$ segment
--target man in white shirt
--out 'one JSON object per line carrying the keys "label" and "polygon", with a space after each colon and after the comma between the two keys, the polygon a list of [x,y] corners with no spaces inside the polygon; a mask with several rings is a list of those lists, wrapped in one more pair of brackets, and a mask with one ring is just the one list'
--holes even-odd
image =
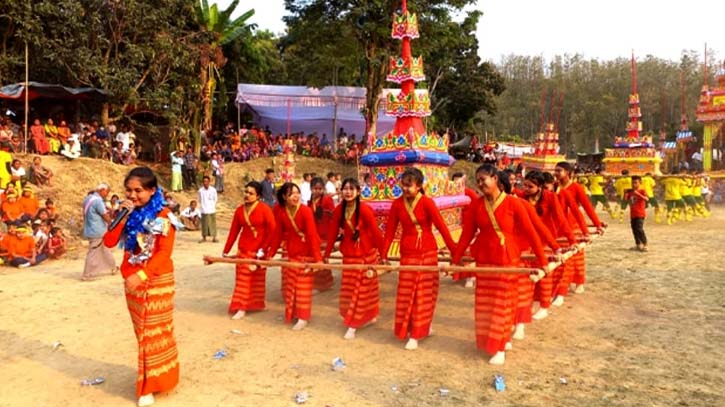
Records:
{"label": "man in white shirt", "polygon": [[116,134],[115,141],[118,142],[122,143],[122,151],[126,153],[129,149],[130,139],[129,134],[127,131],[127,127],[124,123],[121,127],[121,131],[120,131]]}
{"label": "man in white shirt", "polygon": [[304,173],[303,177],[303,181],[300,185],[301,201],[303,205],[307,205],[310,201],[312,192],[311,191],[311,186],[310,182],[312,177],[310,173]]}
{"label": "man in white shirt", "polygon": [[202,186],[199,190],[199,200],[201,212],[201,226],[202,238],[198,243],[206,242],[206,237],[211,237],[213,242],[218,242],[217,237],[215,212],[216,214],[217,193],[216,189],[210,185],[210,176],[204,176]]}
{"label": "man in white shirt", "polygon": [[180,220],[187,230],[190,230],[194,231],[199,230],[201,217],[201,212],[197,205],[197,201],[191,200],[188,207],[185,208],[180,214]]}
{"label": "man in white shirt", "polygon": [[327,181],[325,185],[325,191],[326,195],[330,196],[334,200],[335,204],[339,204],[338,194],[335,181],[336,179],[334,172],[328,172],[327,177]]}

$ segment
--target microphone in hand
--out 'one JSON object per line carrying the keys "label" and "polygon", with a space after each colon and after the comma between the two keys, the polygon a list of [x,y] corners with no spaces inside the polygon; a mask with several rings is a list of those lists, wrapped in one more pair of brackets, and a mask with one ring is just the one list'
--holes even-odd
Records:
{"label": "microphone in hand", "polygon": [[115,229],[128,215],[132,209],[132,203],[129,201],[123,201],[117,215],[109,225],[108,230],[111,231]]}

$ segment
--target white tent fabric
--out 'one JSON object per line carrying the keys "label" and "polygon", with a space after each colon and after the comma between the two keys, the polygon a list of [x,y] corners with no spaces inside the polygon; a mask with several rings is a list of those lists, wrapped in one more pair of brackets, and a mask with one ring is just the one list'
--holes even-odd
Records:
{"label": "white tent fabric", "polygon": [[[365,120],[361,110],[365,104],[366,88],[356,87],[329,86],[319,89],[300,86],[287,86],[238,84],[236,99],[237,105],[241,110],[250,110],[258,127],[268,126],[273,134],[286,133],[289,125],[290,132],[301,132],[334,135],[342,129],[351,137],[353,133],[359,141],[365,133]],[[376,131],[378,135],[392,131],[396,118],[386,116],[384,112],[385,104],[381,101]],[[398,89],[384,89],[382,99],[389,91],[398,92]]]}

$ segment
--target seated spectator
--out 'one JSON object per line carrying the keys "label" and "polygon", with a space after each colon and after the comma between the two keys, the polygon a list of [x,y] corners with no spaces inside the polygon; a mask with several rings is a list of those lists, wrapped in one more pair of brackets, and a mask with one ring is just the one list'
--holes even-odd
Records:
{"label": "seated spectator", "polygon": [[23,185],[27,182],[27,175],[26,171],[23,167],[19,159],[13,159],[11,166],[11,182],[15,183],[16,190],[21,190]]}
{"label": "seated spectator", "polygon": [[176,202],[172,195],[168,192],[165,196],[166,205],[174,214],[179,215],[180,211],[180,203]]}
{"label": "seated spectator", "polygon": [[45,207],[43,208],[47,211],[48,215],[48,219],[52,221],[57,221],[58,217],[54,203],[53,199],[48,198],[45,202]]}
{"label": "seated spectator", "polygon": [[4,190],[2,194],[0,194],[0,204],[1,204],[7,200],[7,196],[10,194],[15,194],[17,197],[17,192],[15,188],[15,184],[11,183],[8,183],[5,190]]}
{"label": "seated spectator", "polygon": [[29,219],[33,219],[37,215],[39,208],[39,204],[38,199],[34,196],[32,188],[29,186],[25,186],[22,191],[22,196],[18,200],[23,210],[24,215]]}
{"label": "seated spectator", "polygon": [[124,164],[125,162],[125,152],[123,148],[123,144],[120,142],[116,142],[112,151],[112,162],[118,164]]}
{"label": "seated spectator", "polygon": [[58,135],[61,145],[64,145],[67,141],[67,140],[71,135],[71,131],[66,122],[62,120],[59,125],[58,128]]}
{"label": "seated spectator", "polygon": [[13,193],[8,193],[5,200],[0,207],[2,211],[2,220],[7,224],[15,223],[19,221],[27,221],[27,218],[24,219],[24,213],[23,208],[20,202],[18,202],[17,194]]}
{"label": "seated spectator", "polygon": [[129,145],[129,149],[123,154],[123,163],[126,165],[131,165],[135,164],[135,160],[137,159],[138,154],[135,146],[133,142],[132,141]]}
{"label": "seated spectator", "polygon": [[47,246],[47,253],[49,258],[54,259],[58,259],[66,252],[67,248],[67,243],[65,238],[61,229],[57,227],[53,227],[50,231],[50,235]]}
{"label": "seated spectator", "polygon": [[180,215],[180,220],[187,230],[191,230],[194,231],[199,230],[200,224],[201,214],[200,210],[197,206],[197,200],[192,200],[187,208],[182,211]]}
{"label": "seated spectator", "polygon": [[38,254],[35,247],[35,241],[33,237],[28,234],[28,229],[24,227],[19,227],[16,231],[15,238],[10,241],[8,245],[10,264],[16,267],[21,268],[29,267],[40,263],[46,258],[46,254]]}
{"label": "seated spectator", "polygon": [[50,169],[42,165],[41,157],[36,157],[33,159],[33,163],[30,169],[30,181],[35,184],[39,186],[44,185],[50,186],[53,173]]}
{"label": "seated spectator", "polygon": [[44,207],[45,208],[40,208],[37,213],[33,220],[34,222],[38,221],[45,222],[51,220],[49,214],[48,210]]}
{"label": "seated spectator", "polygon": [[9,244],[15,237],[16,230],[17,228],[15,224],[10,224],[7,229],[7,233],[3,234],[0,234],[0,264],[6,264],[10,262],[9,255]]}
{"label": "seated spectator", "polygon": [[47,222],[43,222],[39,220],[33,222],[32,228],[33,232],[33,236],[35,243],[36,253],[46,253],[46,247],[49,238],[48,233],[48,226]]}
{"label": "seated spectator", "polygon": [[61,152],[61,156],[62,155],[70,160],[74,160],[81,156],[81,147],[79,141],[78,143],[78,138],[77,134],[73,134],[68,138],[68,142],[64,146]]}

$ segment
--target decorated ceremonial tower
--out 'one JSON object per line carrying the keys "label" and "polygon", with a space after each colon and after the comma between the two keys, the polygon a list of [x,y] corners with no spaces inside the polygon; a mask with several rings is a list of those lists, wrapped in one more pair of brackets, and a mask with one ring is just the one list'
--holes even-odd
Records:
{"label": "decorated ceremonial tower", "polygon": [[559,94],[559,101],[556,121],[551,119],[551,113],[555,104],[555,96],[552,96],[549,115],[545,120],[545,100],[544,93],[542,93],[541,109],[541,115],[540,119],[541,127],[533,144],[534,149],[532,154],[524,154],[522,158],[522,163],[526,169],[535,169],[549,172],[553,171],[557,163],[566,160],[565,156],[559,153],[560,148],[559,143],[558,121],[563,100],[563,94]]}
{"label": "decorated ceremonial tower", "polygon": [[717,85],[712,89],[709,88],[707,77],[707,55],[705,58],[705,78],[696,112],[696,121],[704,123],[703,140],[703,169],[707,171],[711,170],[713,158],[712,140],[717,138],[719,134],[722,134],[725,123],[725,64],[721,65],[715,74],[715,78]]}
{"label": "decorated ceremonial tower", "polygon": [[660,168],[661,159],[650,136],[641,136],[642,127],[639,95],[637,89],[636,64],[633,53],[631,63],[632,69],[632,92],[629,96],[628,119],[626,130],[627,135],[623,138],[619,136],[615,137],[613,148],[605,150],[604,164],[606,172],[613,175],[620,174],[622,170],[628,170],[631,175],[643,175],[648,172],[657,175],[661,175]]}
{"label": "decorated ceremonial tower", "polygon": [[[435,202],[455,239],[460,232],[460,209],[471,201],[465,196],[463,183],[450,183],[447,170],[455,161],[448,153],[448,135],[427,134],[422,118],[430,115],[430,100],[426,89],[415,89],[416,82],[425,80],[422,57],[412,57],[411,40],[419,37],[417,16],[407,11],[407,1],[402,0],[401,14],[393,16],[392,37],[402,42],[401,56],[391,57],[387,81],[400,83],[400,91],[387,94],[385,100],[385,111],[387,115],[397,117],[393,131],[380,136],[370,132],[368,142],[369,152],[362,157],[360,163],[367,168],[362,184],[361,198],[374,209],[380,225],[384,230],[392,201],[402,196],[403,191],[399,184],[402,173],[410,166],[420,169],[425,176],[424,191]],[[391,255],[398,255],[398,246],[395,242],[391,247]],[[438,240],[439,247],[443,246],[442,240]]]}

